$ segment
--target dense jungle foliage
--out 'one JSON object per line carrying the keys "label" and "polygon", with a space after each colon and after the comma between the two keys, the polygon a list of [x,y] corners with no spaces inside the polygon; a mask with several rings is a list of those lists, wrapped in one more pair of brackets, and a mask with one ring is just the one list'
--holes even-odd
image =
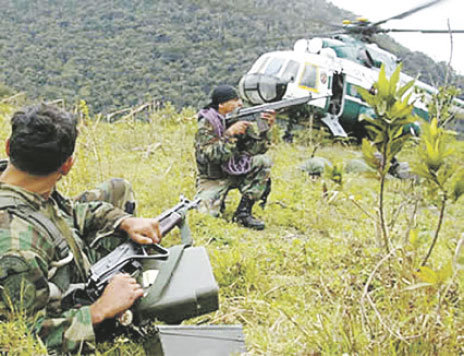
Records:
{"label": "dense jungle foliage", "polygon": [[[258,56],[270,50],[291,48],[296,38],[334,31],[328,24],[340,24],[343,19],[354,19],[355,15],[337,8],[323,0],[175,0],[171,1],[141,0],[60,0],[3,0],[0,13],[0,81],[17,92],[25,91],[30,98],[43,98],[47,100],[63,99],[70,105],[76,104],[80,98],[86,100],[92,112],[109,112],[128,106],[133,106],[151,101],[174,103],[178,109],[188,105],[196,107],[206,103],[206,97],[213,86],[221,82],[236,84]],[[380,39],[383,46],[404,58],[404,71],[413,76],[420,74],[420,79],[431,84],[444,83],[447,67],[445,63],[436,63],[418,51],[413,53],[383,35]],[[463,89],[463,76],[452,76],[452,84]]]}

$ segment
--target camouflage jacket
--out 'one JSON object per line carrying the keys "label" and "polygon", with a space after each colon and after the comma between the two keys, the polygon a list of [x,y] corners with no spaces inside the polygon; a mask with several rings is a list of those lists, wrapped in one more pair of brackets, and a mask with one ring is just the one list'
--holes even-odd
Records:
{"label": "camouflage jacket", "polygon": [[229,125],[224,118],[215,111],[219,119],[223,121],[222,127],[215,127],[204,115],[205,110],[199,111],[198,122],[198,130],[195,137],[195,147],[198,176],[202,178],[217,179],[227,178],[229,174],[223,167],[232,159],[236,159],[242,155],[247,155],[252,156],[265,153],[268,149],[270,145],[270,132],[268,131],[258,134],[255,125],[250,125],[245,134],[238,137],[229,137],[223,134]]}
{"label": "camouflage jacket", "polygon": [[[20,188],[0,183],[0,197],[13,198],[17,204],[26,205],[28,210],[39,212],[48,218],[61,233],[64,250],[60,248],[47,231],[15,211],[20,209],[0,209],[0,316],[4,318],[17,312],[25,311],[32,328],[42,339],[49,349],[57,349],[61,352],[76,351],[84,341],[93,341],[95,337],[89,306],[65,310],[61,306],[61,299],[72,283],[83,283],[90,267],[90,245],[115,233],[116,228],[127,214],[109,203],[99,202],[77,203],[64,198],[56,191],[48,199]],[[66,259],[66,254],[73,259],[68,263],[63,263]]]}

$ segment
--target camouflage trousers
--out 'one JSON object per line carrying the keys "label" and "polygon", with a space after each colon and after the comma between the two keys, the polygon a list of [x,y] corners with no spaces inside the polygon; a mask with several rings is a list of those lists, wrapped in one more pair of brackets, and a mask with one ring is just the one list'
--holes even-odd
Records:
{"label": "camouflage trousers", "polygon": [[196,198],[202,199],[198,209],[200,212],[207,213],[215,217],[219,216],[221,212],[221,207],[229,191],[233,189],[239,189],[241,194],[251,200],[256,201],[260,199],[266,189],[270,175],[272,164],[271,158],[265,155],[257,155],[252,157],[251,164],[252,168],[250,172],[243,175],[233,176],[231,175],[222,179],[210,179],[203,177],[198,177],[196,183]]}
{"label": "camouflage trousers", "polygon": [[110,203],[114,206],[119,208],[131,214],[135,215],[135,210],[136,206],[135,197],[131,184],[126,180],[119,178],[112,178],[102,183],[94,189],[85,191],[73,199],[78,202],[98,201],[102,201]]}
{"label": "camouflage trousers", "polygon": [[[78,202],[101,201],[110,203],[114,206],[119,208],[130,214],[135,215],[136,213],[136,206],[135,195],[130,182],[120,178],[112,178],[102,183],[94,189],[85,191],[73,199]],[[86,249],[86,253],[91,263],[94,263],[120,245],[122,241],[119,237],[114,237],[112,236],[101,239],[95,248]]]}

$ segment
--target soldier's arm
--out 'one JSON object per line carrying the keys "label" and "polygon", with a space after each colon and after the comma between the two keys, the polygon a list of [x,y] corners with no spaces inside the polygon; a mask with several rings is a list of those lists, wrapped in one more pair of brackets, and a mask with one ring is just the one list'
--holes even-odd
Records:
{"label": "soldier's arm", "polygon": [[0,313],[14,319],[16,313],[24,313],[32,320],[37,320],[33,326],[33,330],[44,342],[48,349],[57,349],[63,352],[72,352],[78,349],[84,341],[95,341],[95,336],[93,326],[108,318],[112,318],[131,307],[134,302],[143,295],[143,290],[133,277],[122,274],[116,275],[105,289],[101,297],[91,305],[62,311],[61,304],[61,298],[66,286],[49,279],[49,274],[54,253],[53,243],[48,236],[44,236],[28,223],[14,216],[3,213],[3,219],[8,218],[10,222],[7,227],[0,230]]}
{"label": "soldier's arm", "polygon": [[[0,313],[14,319],[17,313],[25,312],[32,324],[33,332],[39,335],[48,348],[55,348],[64,352],[75,351],[84,341],[93,341],[95,337],[91,317],[91,311],[89,306],[62,311],[60,307],[60,295],[62,291],[57,287],[53,289],[48,279],[48,270],[50,262],[53,257],[53,243],[46,237],[40,234],[33,226],[13,216],[3,213],[2,229],[0,229]],[[10,224],[4,224],[5,219],[9,219]]]}
{"label": "soldier's arm", "polygon": [[93,201],[84,203],[74,202],[72,214],[74,220],[73,225],[78,230],[79,234],[86,242],[88,244],[92,245],[102,238],[110,236],[125,236],[119,229],[121,222],[132,215],[126,213],[120,209],[115,207],[110,203],[99,201]]}
{"label": "soldier's arm", "polygon": [[195,139],[197,152],[201,152],[205,159],[212,163],[221,164],[227,161],[237,153],[237,139],[228,135],[223,135],[222,137],[218,137],[215,133],[213,126],[205,118],[201,118],[198,123],[198,130]]}
{"label": "soldier's arm", "polygon": [[128,214],[108,203],[97,201],[82,203],[74,203],[74,226],[77,227],[81,237],[92,247],[101,239],[110,236],[126,238],[127,236],[134,241],[140,244],[160,243],[161,239],[161,235],[158,221],[154,218],[133,217],[132,215]]}
{"label": "soldier's arm", "polygon": [[[266,131],[261,133],[254,132],[254,135],[249,135],[248,139],[244,141],[245,151],[252,155],[262,154],[267,152],[271,144],[271,134],[270,129]],[[252,130],[255,128],[251,127],[250,129]]]}
{"label": "soldier's arm", "polygon": [[262,154],[267,152],[271,144],[271,136],[269,131],[261,135],[259,140],[248,140],[246,143],[246,149],[245,149],[249,154],[253,155]]}

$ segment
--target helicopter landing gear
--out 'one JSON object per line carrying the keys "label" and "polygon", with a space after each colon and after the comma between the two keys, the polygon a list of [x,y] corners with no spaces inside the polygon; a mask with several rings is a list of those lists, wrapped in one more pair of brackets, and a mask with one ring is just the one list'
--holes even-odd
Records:
{"label": "helicopter landing gear", "polygon": [[335,136],[344,137],[348,137],[347,133],[345,131],[340,124],[337,116],[329,113],[327,113],[321,120],[330,130],[333,135]]}

